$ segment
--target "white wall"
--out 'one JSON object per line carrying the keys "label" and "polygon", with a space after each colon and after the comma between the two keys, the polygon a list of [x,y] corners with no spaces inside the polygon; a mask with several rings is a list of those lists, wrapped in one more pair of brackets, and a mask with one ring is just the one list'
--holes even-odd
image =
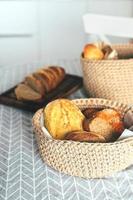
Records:
{"label": "white wall", "polygon": [[[118,16],[133,17],[133,0],[88,0],[88,12],[94,13],[101,14],[109,15]],[[111,37],[110,38],[111,42],[113,43],[117,43],[128,42],[128,39],[119,38]]]}
{"label": "white wall", "polygon": [[123,16],[133,16],[133,1],[131,0],[88,0],[88,11],[91,12],[99,13],[108,15]]}
{"label": "white wall", "polygon": [[85,40],[85,36],[83,27],[82,18],[83,14],[88,11],[87,10],[87,0],[72,0],[56,0],[52,1],[41,1],[40,6],[40,31],[41,37],[40,35],[41,41],[40,40],[41,46],[41,56],[43,60],[47,57],[59,59],[60,58],[70,59],[72,58],[79,57]]}
{"label": "white wall", "polygon": [[[82,16],[87,12],[100,13],[105,14],[127,16],[133,16],[133,0],[16,0],[0,0],[0,65],[8,65],[25,63],[37,61],[44,61],[48,59],[52,60],[63,59],[70,59],[79,58],[80,54],[85,43],[87,42],[83,27]],[[120,41],[113,38],[112,41],[116,42]]]}

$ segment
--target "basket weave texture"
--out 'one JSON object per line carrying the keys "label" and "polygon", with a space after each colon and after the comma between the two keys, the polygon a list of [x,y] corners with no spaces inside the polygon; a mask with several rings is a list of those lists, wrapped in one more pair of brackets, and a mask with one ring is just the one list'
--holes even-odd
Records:
{"label": "basket weave texture", "polygon": [[127,57],[133,56],[133,44],[126,44],[124,45],[116,45],[112,46],[118,51],[120,58],[124,58],[123,59],[113,60],[92,60],[84,59],[81,55],[81,59],[83,74],[83,79],[85,88],[91,97],[102,98],[114,100],[127,104],[133,104],[133,59],[127,59]]}
{"label": "basket weave texture", "polygon": [[[46,137],[46,136],[42,130],[40,122],[40,119],[43,113],[43,109],[38,110],[34,115],[32,121],[39,148],[40,154],[42,158],[48,165],[57,170],[66,174],[77,176],[85,178],[98,178],[107,176],[124,169],[129,166],[133,163],[133,139],[132,137],[111,143],[92,143],[80,142],[61,140],[57,140]],[[72,101],[81,109],[89,107],[100,108],[114,108],[118,110],[122,114],[123,118],[128,109],[129,111],[129,107],[123,104],[103,99],[77,99]]]}

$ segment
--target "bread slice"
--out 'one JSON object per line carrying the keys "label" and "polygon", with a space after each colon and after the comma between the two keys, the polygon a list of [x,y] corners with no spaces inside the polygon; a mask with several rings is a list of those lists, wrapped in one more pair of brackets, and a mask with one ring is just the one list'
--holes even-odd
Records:
{"label": "bread slice", "polygon": [[48,67],[47,71],[48,70],[51,74],[52,73],[54,77],[55,87],[53,88],[57,87],[61,80],[61,76],[58,71],[55,67],[51,68],[53,67]]}
{"label": "bread slice", "polygon": [[23,84],[19,84],[15,90],[16,98],[19,100],[35,101],[37,101],[41,99],[42,97],[40,94],[36,92],[27,85]]}
{"label": "bread slice", "polygon": [[50,73],[43,69],[38,70],[36,73],[38,73],[42,75],[43,79],[47,81],[48,87],[47,88],[47,92],[51,91],[53,82],[53,80],[50,74]]}
{"label": "bread slice", "polygon": [[56,77],[55,76],[52,71],[53,70],[51,70],[48,68],[42,70],[44,71],[44,72],[48,74],[51,84],[51,90],[53,90],[57,85]]}
{"label": "bread slice", "polygon": [[25,83],[30,86],[33,90],[41,94],[41,96],[44,96],[45,94],[45,89],[40,80],[36,78],[32,75],[30,75],[25,78]]}
{"label": "bread slice", "polygon": [[33,76],[39,80],[40,80],[46,91],[46,92],[50,91],[50,85],[49,80],[47,76],[44,77],[44,76],[41,71],[40,71],[33,73]]}
{"label": "bread slice", "polygon": [[58,75],[59,79],[59,83],[63,80],[65,76],[65,72],[64,68],[56,66],[50,66],[49,68],[51,69]]}

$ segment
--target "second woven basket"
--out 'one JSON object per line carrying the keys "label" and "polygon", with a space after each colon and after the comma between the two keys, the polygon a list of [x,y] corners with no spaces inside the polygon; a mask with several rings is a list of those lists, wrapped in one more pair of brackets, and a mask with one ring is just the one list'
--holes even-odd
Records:
{"label": "second woven basket", "polygon": [[89,94],[89,96],[99,98],[104,98],[118,101],[123,103],[132,105],[133,103],[133,59],[128,59],[131,55],[133,58],[133,44],[128,44],[126,45],[115,45],[113,46],[118,52],[121,59],[115,60],[92,60],[84,59],[81,55],[81,60],[83,72],[83,77],[84,85],[86,89]]}

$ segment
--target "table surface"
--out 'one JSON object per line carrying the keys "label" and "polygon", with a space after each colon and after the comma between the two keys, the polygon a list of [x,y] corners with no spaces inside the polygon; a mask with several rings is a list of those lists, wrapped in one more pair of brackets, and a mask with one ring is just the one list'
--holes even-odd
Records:
{"label": "table surface", "polygon": [[[107,200],[133,200],[133,166],[132,166],[121,172],[114,174],[113,176],[102,179],[88,179],[88,180],[77,177],[72,177],[58,172],[47,166],[47,164],[42,161],[40,157],[34,133],[32,128],[31,121],[33,114],[10,107],[0,105],[0,200],[48,200],[100,200],[98,199]],[[0,68],[0,93],[13,86],[24,78],[25,75],[33,71],[44,64],[55,64],[63,66],[67,72],[79,75],[82,75],[80,63],[78,60],[73,60],[69,61],[65,60],[59,60],[55,62],[37,63],[20,66],[8,66]],[[68,98],[72,99],[75,98],[87,97],[84,92],[84,88],[82,88]]]}

